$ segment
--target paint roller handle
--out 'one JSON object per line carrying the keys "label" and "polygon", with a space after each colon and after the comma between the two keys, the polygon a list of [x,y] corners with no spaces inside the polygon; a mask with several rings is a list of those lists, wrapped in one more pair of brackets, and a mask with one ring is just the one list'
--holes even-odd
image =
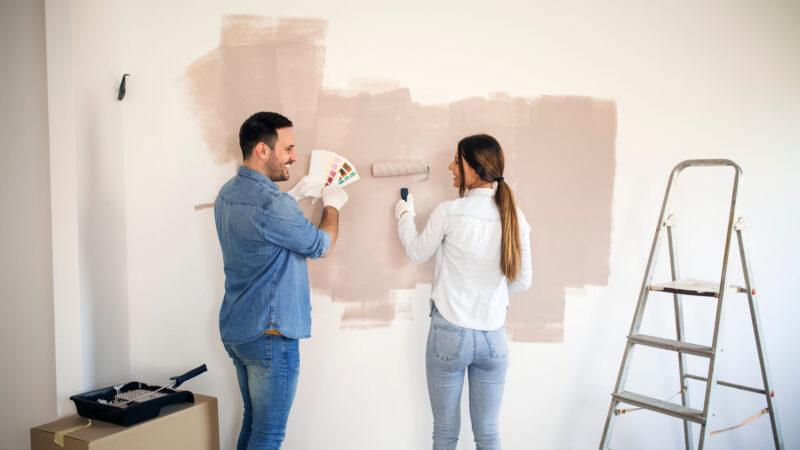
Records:
{"label": "paint roller handle", "polygon": [[205,364],[200,366],[185,373],[181,375],[169,378],[175,382],[174,387],[178,387],[183,383],[207,371],[207,368]]}
{"label": "paint roller handle", "polygon": [[405,188],[401,188],[400,193],[401,193],[401,197],[403,201],[407,201],[408,199],[409,189],[404,187]]}
{"label": "paint roller handle", "polygon": [[398,200],[395,206],[395,217],[398,221],[405,213],[409,213],[412,218],[415,214],[414,207],[414,198],[413,194],[409,193],[407,188],[402,188],[406,191],[405,194],[406,194],[405,199]]}

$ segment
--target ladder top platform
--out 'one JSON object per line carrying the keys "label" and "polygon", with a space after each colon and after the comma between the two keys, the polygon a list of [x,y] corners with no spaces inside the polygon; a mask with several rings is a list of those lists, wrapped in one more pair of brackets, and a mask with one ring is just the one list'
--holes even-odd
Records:
{"label": "ladder top platform", "polygon": [[[715,282],[692,279],[686,279],[654,284],[649,287],[651,291],[665,292],[678,294],[700,296],[715,297],[719,297],[719,283]],[[747,291],[741,286],[730,285],[727,287],[737,293],[742,293]]]}

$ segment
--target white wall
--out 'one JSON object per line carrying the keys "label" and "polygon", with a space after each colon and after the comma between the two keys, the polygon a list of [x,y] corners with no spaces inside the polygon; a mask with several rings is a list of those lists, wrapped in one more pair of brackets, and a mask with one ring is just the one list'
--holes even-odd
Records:
{"label": "white wall", "polygon": [[[125,105],[117,100],[117,90],[124,68],[126,40],[122,26],[127,18],[110,3],[76,2],[72,10],[73,44],[73,84],[75,104],[75,144],[77,148],[79,251],[81,302],[84,360],[84,385],[90,387],[114,384],[129,377],[129,339],[126,259],[125,156],[126,137],[122,125]],[[102,61],[105,70],[96,70],[96,61]]]}
{"label": "white wall", "polygon": [[[790,344],[799,338],[795,325],[800,308],[792,299],[799,286],[792,267],[800,242],[794,235],[798,220],[794,171],[799,166],[800,70],[797,2],[706,2],[702,4],[571,1],[563,2],[317,2],[266,4],[249,0],[229,3],[87,1],[73,4],[75,125],[81,183],[79,189],[81,280],[99,280],[91,288],[81,285],[82,303],[111,316],[121,326],[105,330],[128,361],[112,359],[97,330],[86,355],[98,386],[122,375],[156,383],[204,361],[210,370],[186,388],[219,396],[223,448],[232,448],[240,412],[233,369],[219,343],[216,322],[222,291],[221,260],[210,213],[193,211],[192,205],[209,201],[234,168],[215,166],[190,109],[182,79],[186,66],[216,46],[222,13],[322,18],[328,21],[325,86],[346,87],[355,79],[392,79],[409,88],[415,102],[438,103],[503,90],[522,97],[546,94],[586,95],[616,101],[619,121],[610,283],[570,292],[567,299],[564,344],[513,344],[502,426],[506,448],[583,449],[597,447],[667,174],[678,160],[701,157],[729,157],[746,170],[741,210],[749,220],[748,238],[761,295],[763,322],[788,449],[800,446],[800,433],[789,425],[798,422],[796,380],[800,364]],[[427,447],[431,429],[423,366],[427,285],[397,295],[412,299],[413,319],[375,330],[339,330],[340,306],[315,295],[313,339],[303,342],[300,385],[285,448],[402,449]],[[642,412],[618,422],[613,448],[644,447],[658,449],[680,449],[678,421]],[[729,381],[759,383],[743,304],[732,299],[721,371]],[[718,229],[694,232],[684,225],[680,248],[693,256],[683,259],[684,273],[713,278],[720,251]],[[643,353],[631,375],[631,386],[665,398],[677,390],[673,357]],[[769,424],[763,419],[745,430],[716,437],[712,448],[769,448]],[[738,422],[760,406],[748,393],[721,393],[717,416],[720,426]],[[646,329],[670,335],[669,306],[653,301]],[[123,72],[133,73],[125,102],[113,103],[113,84]],[[720,213],[684,193],[689,225],[703,212]],[[711,321],[711,310],[700,304],[686,326],[698,330]],[[719,198],[723,191],[689,175],[711,196]],[[471,448],[466,419],[460,449]],[[689,333],[701,340],[709,335],[707,329]],[[92,329],[101,330],[100,316],[92,317]]]}
{"label": "white wall", "polygon": [[0,202],[3,206],[0,222],[0,290],[0,406],[0,449],[24,449],[29,447],[29,428],[56,415],[53,295],[50,213],[50,197],[45,49],[45,18],[43,1],[12,1],[0,3],[0,57],[3,67],[0,73]]}

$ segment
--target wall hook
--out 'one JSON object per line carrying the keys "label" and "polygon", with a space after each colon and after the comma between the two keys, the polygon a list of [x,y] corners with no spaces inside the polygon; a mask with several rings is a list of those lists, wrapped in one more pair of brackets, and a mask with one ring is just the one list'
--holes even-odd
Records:
{"label": "wall hook", "polygon": [[126,91],[126,77],[130,76],[130,74],[125,73],[122,77],[122,78],[118,91],[118,96],[117,98],[120,102],[125,97]]}

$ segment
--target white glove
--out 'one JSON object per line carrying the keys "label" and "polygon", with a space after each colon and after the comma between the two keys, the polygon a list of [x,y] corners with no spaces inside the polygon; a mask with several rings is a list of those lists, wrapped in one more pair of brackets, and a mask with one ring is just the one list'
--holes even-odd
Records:
{"label": "white glove", "polygon": [[323,184],[312,180],[308,175],[304,175],[294,187],[286,193],[298,202],[303,198],[308,197],[314,197],[316,198],[321,196],[321,192],[323,188]]}
{"label": "white glove", "polygon": [[334,183],[326,187],[322,190],[323,205],[330,206],[340,211],[341,209],[348,200],[348,195],[344,189],[339,186],[337,182]]}
{"label": "white glove", "polygon": [[398,221],[404,213],[408,213],[411,217],[415,217],[414,204],[414,199],[413,194],[409,193],[406,200],[399,199],[395,207],[395,217]]}

